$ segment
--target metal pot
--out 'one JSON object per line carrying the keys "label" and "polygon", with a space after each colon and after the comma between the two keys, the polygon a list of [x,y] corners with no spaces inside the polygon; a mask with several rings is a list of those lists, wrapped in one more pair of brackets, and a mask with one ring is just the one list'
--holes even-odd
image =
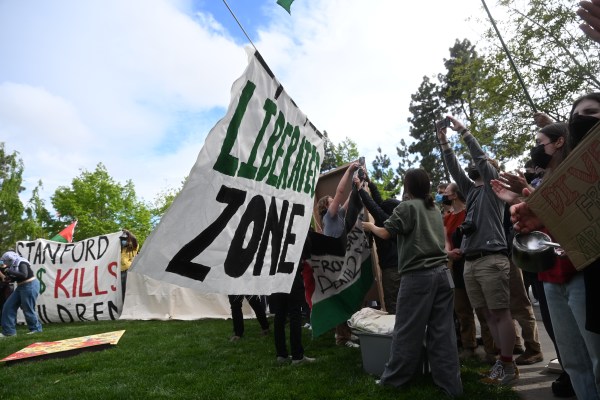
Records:
{"label": "metal pot", "polygon": [[553,267],[557,256],[556,249],[560,247],[559,243],[554,243],[548,235],[539,231],[534,231],[527,234],[518,234],[513,237],[512,257],[513,263],[523,270],[536,273],[544,271]]}

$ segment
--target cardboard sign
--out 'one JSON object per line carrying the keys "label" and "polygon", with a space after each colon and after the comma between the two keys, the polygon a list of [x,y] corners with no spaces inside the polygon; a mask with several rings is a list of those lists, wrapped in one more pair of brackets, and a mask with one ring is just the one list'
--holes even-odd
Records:
{"label": "cardboard sign", "polygon": [[0,362],[4,362],[8,365],[21,361],[38,360],[71,356],[86,351],[96,351],[105,349],[116,345],[121,337],[125,332],[125,330],[121,330],[98,334],[50,342],[36,342],[17,352],[1,360]]}
{"label": "cardboard sign", "polygon": [[597,124],[551,175],[541,184],[527,200],[528,205],[542,221],[553,237],[563,247],[576,269],[581,270],[600,257],[600,124]]}

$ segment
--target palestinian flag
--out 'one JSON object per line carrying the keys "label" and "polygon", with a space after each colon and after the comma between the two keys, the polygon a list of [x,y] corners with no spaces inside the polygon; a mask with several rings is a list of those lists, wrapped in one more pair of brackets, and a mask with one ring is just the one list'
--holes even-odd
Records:
{"label": "palestinian flag", "polygon": [[290,14],[291,14],[291,6],[294,0],[277,0],[277,4],[281,6],[283,8]]}
{"label": "palestinian flag", "polygon": [[309,232],[309,238],[311,242],[311,258],[307,260],[313,270],[314,286],[314,291],[306,294],[312,299],[311,321],[313,336],[318,336],[350,318],[362,306],[364,297],[371,287],[374,281],[370,250],[367,237],[358,223],[346,237],[334,238],[313,232]]}
{"label": "palestinian flag", "polygon": [[65,228],[59,233],[50,239],[50,240],[64,243],[70,243],[73,241],[74,231],[77,221],[75,221]]}

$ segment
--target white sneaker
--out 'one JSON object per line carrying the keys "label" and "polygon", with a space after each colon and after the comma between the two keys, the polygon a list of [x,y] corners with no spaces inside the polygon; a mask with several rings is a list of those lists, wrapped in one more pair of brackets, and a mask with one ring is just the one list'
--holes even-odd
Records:
{"label": "white sneaker", "polygon": [[0,334],[0,339],[11,337],[15,336],[17,335],[5,335],[1,333]]}
{"label": "white sneaker", "polygon": [[482,383],[500,385],[507,385],[514,382],[515,380],[519,379],[519,371],[514,362],[510,365],[508,369],[504,367],[504,365],[501,360],[498,360],[490,372],[489,376],[480,380]]}
{"label": "white sneaker", "polygon": [[343,344],[343,345],[350,348],[359,348],[360,346],[360,345],[349,340]]}
{"label": "white sneaker", "polygon": [[292,358],[292,365],[296,365],[308,363],[312,363],[316,361],[316,359],[311,357],[303,356],[303,358],[298,360],[293,360]]}

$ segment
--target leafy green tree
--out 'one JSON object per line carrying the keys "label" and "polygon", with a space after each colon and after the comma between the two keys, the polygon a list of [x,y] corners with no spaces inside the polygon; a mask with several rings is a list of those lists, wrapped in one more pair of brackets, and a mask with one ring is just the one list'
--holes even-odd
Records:
{"label": "leafy green tree", "polygon": [[[580,21],[574,11],[572,2],[565,0],[533,0],[526,2],[511,0],[502,0],[498,3],[505,8],[508,18],[504,21],[496,21],[536,109],[545,112],[557,121],[565,121],[574,99],[583,93],[600,90],[600,58],[597,45],[585,37],[578,28]],[[533,108],[529,102],[505,53],[494,30],[490,27],[486,35],[490,46],[485,49],[484,64],[481,68],[487,75],[479,84],[481,94],[479,111],[482,119],[486,119],[497,128],[496,142],[503,145],[495,149],[501,159],[519,156],[533,141],[535,127],[532,120]]]}
{"label": "leafy green tree", "polygon": [[103,164],[99,163],[93,172],[83,170],[80,176],[73,179],[70,187],[60,186],[55,192],[51,199],[54,208],[59,214],[62,221],[79,220],[75,234],[77,240],[118,231],[124,228],[128,229],[134,233],[141,244],[149,234],[152,228],[150,207],[137,199],[133,182],[129,180],[123,185],[114,181]]}
{"label": "leafy green tree", "polygon": [[33,189],[31,198],[25,207],[24,217],[22,223],[24,232],[26,233],[26,237],[31,240],[34,240],[38,238],[48,238],[52,237],[62,229],[61,225],[55,220],[45,206],[45,202],[40,196],[40,190],[43,186],[41,181],[39,181],[37,186]]}
{"label": "leafy green tree", "polygon": [[328,136],[327,131],[323,131],[324,139],[324,156],[321,164],[320,173],[324,173],[337,167],[337,163],[335,154],[336,150],[335,146]]}
{"label": "leafy green tree", "polygon": [[181,191],[183,187],[185,180],[184,180],[179,188],[171,188],[165,189],[161,191],[156,195],[151,208],[152,222],[153,227],[155,227],[171,205],[177,196]]}
{"label": "leafy green tree", "polygon": [[[411,101],[409,110],[412,115],[407,121],[411,124],[409,129],[410,135],[416,141],[408,145],[407,149],[398,149],[398,154],[401,158],[401,163],[397,171],[400,176],[403,176],[406,169],[417,162],[420,162],[420,167],[424,169],[429,173],[431,180],[435,183],[448,180],[446,169],[441,156],[441,150],[437,138],[435,127],[435,122],[441,120],[446,110],[440,94],[440,86],[434,82],[428,77],[424,75],[423,80],[415,94],[411,95]],[[410,154],[416,154],[417,156],[414,160],[410,160],[406,157]]]}
{"label": "leafy green tree", "polygon": [[21,219],[24,211],[24,207],[18,195],[25,189],[22,185],[23,163],[17,152],[7,153],[4,142],[0,142],[0,247],[1,251],[13,248],[18,240],[22,240],[24,235]]}
{"label": "leafy green tree", "polygon": [[369,177],[372,182],[377,185],[382,198],[393,198],[401,192],[400,179],[391,166],[391,161],[387,154],[383,154],[381,148],[377,148],[378,153],[371,164],[373,168],[369,173]]}
{"label": "leafy green tree", "polygon": [[336,161],[336,166],[340,166],[349,162],[356,161],[359,157],[359,152],[356,143],[347,137],[343,141],[335,146],[335,150],[334,154]]}
{"label": "leafy green tree", "polygon": [[336,145],[329,138],[326,131],[324,131],[324,136],[325,140],[324,145],[324,157],[321,166],[320,172],[323,173],[343,165],[350,162],[355,161],[359,158],[359,154],[356,143],[347,137],[340,143]]}
{"label": "leafy green tree", "polygon": [[[492,108],[488,106],[490,97],[494,97],[494,94],[482,89],[484,83],[488,82],[487,88],[491,87],[488,81],[490,79],[489,72],[485,67],[485,59],[479,55],[474,46],[469,40],[465,39],[461,41],[457,40],[450,49],[450,58],[443,61],[447,72],[438,76],[441,86],[440,94],[450,113],[465,123],[481,145],[491,157],[495,158],[499,155],[503,157],[510,157],[522,151],[523,143],[519,143],[517,148],[515,140],[508,144],[498,139],[498,127],[491,121],[501,115],[497,107]],[[449,139],[459,156],[467,153],[457,135],[449,134]],[[500,83],[494,80],[494,84]]]}

